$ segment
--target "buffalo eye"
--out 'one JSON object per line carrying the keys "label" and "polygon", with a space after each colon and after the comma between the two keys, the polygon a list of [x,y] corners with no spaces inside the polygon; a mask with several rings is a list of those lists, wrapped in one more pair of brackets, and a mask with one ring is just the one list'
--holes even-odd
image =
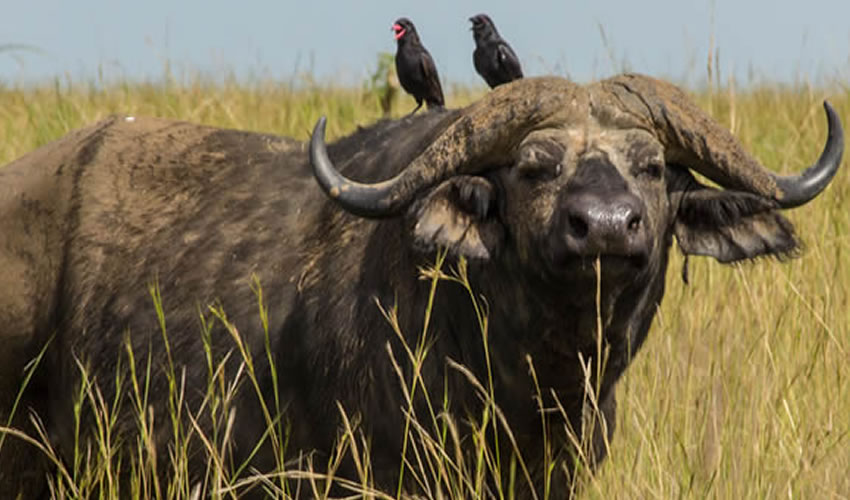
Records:
{"label": "buffalo eye", "polygon": [[520,152],[516,162],[515,167],[519,177],[524,180],[531,181],[547,181],[559,177],[563,169],[562,161],[564,154],[564,147],[556,142],[548,141],[533,141],[524,145]]}
{"label": "buffalo eye", "polygon": [[651,161],[644,166],[636,169],[633,173],[636,177],[644,177],[653,180],[657,180],[662,178],[664,167],[660,162]]}
{"label": "buffalo eye", "polygon": [[519,167],[518,170],[520,176],[523,180],[532,181],[547,181],[559,177],[563,169],[563,168],[561,163],[552,163],[550,164],[546,164],[524,165]]}

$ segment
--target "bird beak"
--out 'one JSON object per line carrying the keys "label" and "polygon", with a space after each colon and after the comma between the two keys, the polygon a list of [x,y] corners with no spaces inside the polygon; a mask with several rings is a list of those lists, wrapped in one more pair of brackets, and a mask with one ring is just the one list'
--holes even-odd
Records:
{"label": "bird beak", "polygon": [[402,26],[398,24],[391,25],[391,29],[394,33],[394,37],[397,41],[398,40],[406,33],[406,31]]}

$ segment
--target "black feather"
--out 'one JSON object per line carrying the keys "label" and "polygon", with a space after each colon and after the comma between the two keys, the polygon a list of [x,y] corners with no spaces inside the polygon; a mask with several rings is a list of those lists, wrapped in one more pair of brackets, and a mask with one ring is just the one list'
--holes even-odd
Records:
{"label": "black feather", "polygon": [[492,20],[485,13],[471,17],[473,35],[476,45],[473,55],[473,60],[476,70],[485,80],[491,88],[519,79],[523,77],[520,62],[510,45],[500,36]]}
{"label": "black feather", "polygon": [[416,99],[417,106],[412,113],[417,112],[424,102],[430,108],[444,108],[444,97],[435,63],[430,54],[421,42],[413,22],[406,18],[400,18],[393,25],[397,40],[397,51],[395,57],[396,70],[400,84],[405,91]]}

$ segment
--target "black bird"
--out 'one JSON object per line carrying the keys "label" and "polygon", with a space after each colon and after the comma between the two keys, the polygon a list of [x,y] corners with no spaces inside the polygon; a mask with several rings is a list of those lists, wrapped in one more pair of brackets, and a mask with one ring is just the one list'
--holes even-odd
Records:
{"label": "black bird", "polygon": [[399,82],[404,90],[416,99],[417,105],[411,115],[421,108],[423,101],[427,104],[428,108],[442,108],[444,104],[444,98],[436,67],[431,56],[422,44],[413,23],[408,18],[399,18],[392,26],[397,42],[397,51],[395,57],[396,70]]}
{"label": "black bird", "polygon": [[485,80],[491,88],[523,77],[520,63],[518,58],[510,46],[499,34],[494,24],[487,14],[478,14],[469,19],[472,23],[472,29],[476,47],[473,54],[473,58],[475,69]]}

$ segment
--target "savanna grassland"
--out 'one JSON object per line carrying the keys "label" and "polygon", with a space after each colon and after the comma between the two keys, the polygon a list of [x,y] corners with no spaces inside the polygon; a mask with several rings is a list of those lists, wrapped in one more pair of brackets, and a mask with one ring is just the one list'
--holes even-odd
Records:
{"label": "savanna grassland", "polygon": [[[827,191],[810,204],[788,213],[805,245],[799,257],[783,262],[763,260],[730,266],[697,257],[689,260],[690,286],[680,278],[684,261],[676,251],[669,267],[667,292],[647,341],[619,385],[617,430],[606,463],[582,486],[582,498],[850,498],[850,166],[844,165]],[[343,89],[321,84],[175,82],[96,85],[58,80],[52,85],[24,88],[0,87],[0,164],[4,164],[68,132],[113,113],[167,117],[218,126],[274,133],[305,140],[319,115],[329,116],[328,136],[333,139],[382,117],[379,92],[373,89]],[[716,86],[693,92],[701,107],[728,128],[769,168],[784,174],[800,171],[816,159],[825,140],[826,124],[821,104],[828,97],[850,130],[850,90],[837,83],[824,87],[761,85],[744,90]],[[474,100],[483,90],[449,89],[448,106],[456,108]],[[414,107],[412,99],[397,95],[392,114],[399,117]],[[474,497],[475,488],[457,490],[452,496]],[[168,488],[138,490],[166,498]],[[74,488],[67,485],[53,493],[74,496]],[[177,497],[190,489],[186,485],[172,490]],[[226,488],[211,497],[230,497]],[[91,478],[100,473],[70,475]]]}

